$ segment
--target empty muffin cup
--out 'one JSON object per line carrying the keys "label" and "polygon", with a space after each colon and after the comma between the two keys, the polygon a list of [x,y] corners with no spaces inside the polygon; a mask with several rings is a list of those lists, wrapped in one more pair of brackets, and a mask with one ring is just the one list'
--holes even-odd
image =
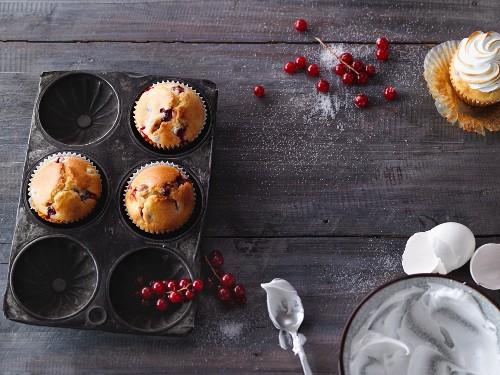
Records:
{"label": "empty muffin cup", "polygon": [[94,258],[82,244],[67,236],[47,236],[34,241],[29,244],[22,250],[14,261],[11,273],[10,282],[14,297],[23,309],[29,314],[42,320],[52,320],[68,318],[83,310],[94,296],[98,283],[98,272]]}
{"label": "empty muffin cup", "polygon": [[108,288],[111,306],[118,319],[132,330],[148,333],[160,332],[169,328],[182,321],[192,305],[192,301],[178,302],[180,303],[167,302],[168,306],[164,311],[158,311],[155,307],[156,300],[160,297],[156,295],[147,300],[147,304],[142,301],[141,290],[145,285],[149,285],[150,281],[177,280],[185,277],[193,280],[193,273],[185,260],[172,250],[160,247],[149,247],[130,252],[118,260],[111,270]]}
{"label": "empty muffin cup", "polygon": [[110,84],[102,78],[88,73],[67,74],[57,79],[42,93],[38,108],[38,118],[42,128],[48,136],[61,143],[68,145],[86,145],[98,141],[106,135],[117,121],[119,110],[119,102],[117,94]]}

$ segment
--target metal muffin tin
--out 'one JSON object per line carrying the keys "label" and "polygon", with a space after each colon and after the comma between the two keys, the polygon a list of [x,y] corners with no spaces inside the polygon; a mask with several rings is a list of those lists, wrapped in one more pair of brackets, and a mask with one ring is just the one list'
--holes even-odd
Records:
{"label": "metal muffin tin", "polygon": [[[8,282],[4,297],[4,314],[9,319],[29,324],[143,334],[170,335],[184,335],[194,329],[195,301],[171,304],[166,312],[161,313],[152,309],[143,309],[131,293],[138,288],[134,284],[134,278],[140,274],[146,279],[195,278],[200,272],[199,244],[202,233],[207,201],[211,168],[213,130],[215,125],[218,91],[212,81],[116,72],[87,71],[43,72],[33,114],[22,188],[11,252]],[[28,184],[34,169],[46,157],[57,152],[70,152],[79,154],[92,161],[100,173],[103,189],[98,205],[88,217],[76,223],[60,225],[50,223],[41,218],[30,208],[28,200]],[[135,226],[125,214],[123,196],[128,179],[140,166],[156,161],[167,161],[177,165],[187,172],[196,189],[196,206],[192,217],[186,225],[172,233],[157,235],[146,233]],[[136,130],[133,120],[135,102],[145,89],[155,83],[168,80],[184,83],[196,90],[204,100],[207,112],[206,124],[195,141],[175,150],[160,150],[147,143]]]}

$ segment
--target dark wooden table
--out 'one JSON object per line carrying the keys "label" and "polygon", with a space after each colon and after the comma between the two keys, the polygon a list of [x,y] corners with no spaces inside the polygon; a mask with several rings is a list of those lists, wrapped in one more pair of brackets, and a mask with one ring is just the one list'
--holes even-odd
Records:
{"label": "dark wooden table", "polygon": [[[305,347],[313,373],[336,373],[341,331],[352,310],[366,294],[382,283],[403,275],[401,257],[407,238],[415,232],[426,230],[441,222],[458,221],[472,228],[479,244],[500,241],[500,134],[472,135],[446,123],[437,112],[422,77],[425,53],[438,42],[466,37],[475,30],[500,31],[500,4],[498,0],[388,1],[184,1],[0,1],[0,175],[0,290],[4,291],[33,105],[41,72],[55,70],[112,70],[213,79],[220,91],[210,196],[203,250],[222,249],[228,266],[247,287],[248,306],[227,312],[212,298],[204,297],[197,311],[196,329],[187,338],[151,337],[31,326],[0,319],[0,374],[204,373],[302,373],[299,361],[292,352],[279,349],[277,333],[267,316],[265,295],[259,284],[280,276],[293,284],[302,297],[307,316],[301,330],[309,339]],[[345,87],[331,74],[332,61],[313,38],[319,36],[340,51],[348,51],[368,62],[375,62],[380,73],[365,87]],[[302,73],[290,76],[283,74],[283,64],[301,54],[320,65],[323,77],[333,83],[329,95],[315,93],[315,80]],[[383,35],[391,41],[391,59],[384,64],[375,61],[375,38]],[[352,99],[360,89],[370,96],[370,106],[361,111],[354,106]],[[398,90],[398,99],[390,103],[382,98],[382,89],[390,83]],[[308,20],[310,27],[307,33],[296,33],[292,23],[300,16]],[[254,98],[252,91],[257,84],[266,86],[266,98]],[[466,267],[454,275],[468,279]],[[489,292],[499,302],[499,292]]]}

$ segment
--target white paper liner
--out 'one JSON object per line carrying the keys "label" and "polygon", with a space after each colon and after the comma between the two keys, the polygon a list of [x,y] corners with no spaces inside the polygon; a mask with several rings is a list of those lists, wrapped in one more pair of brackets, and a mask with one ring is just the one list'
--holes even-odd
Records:
{"label": "white paper liner", "polygon": [[430,92],[435,102],[435,106],[442,117],[452,124],[458,123],[458,126],[467,131],[485,135],[485,129],[492,131],[496,131],[500,130],[500,105],[497,104],[486,107],[482,107],[470,106],[459,98],[452,85],[449,72],[449,66],[460,42],[458,41],[448,41],[432,48],[427,54],[424,61],[424,77]]}
{"label": "white paper liner", "polygon": [[[154,140],[148,141],[140,132],[140,127],[137,125],[135,113],[139,99],[135,102],[133,118],[134,118],[134,124],[141,137],[147,142],[153,146],[160,149],[168,150],[172,150],[180,148],[189,143],[194,142],[201,133],[206,125],[207,117],[207,110],[205,101],[201,94],[197,92],[194,88],[187,84],[182,82],[176,81],[167,80],[165,81],[157,82],[148,87],[156,86],[160,84],[174,84],[182,86],[191,90],[197,95],[201,102],[203,106],[204,112],[204,119],[199,131],[193,139],[193,140],[177,145],[168,146],[166,145],[161,145],[153,141]],[[141,95],[147,91],[142,91]]]}
{"label": "white paper liner", "polygon": [[[166,234],[177,231],[183,227],[187,222],[181,226],[177,228],[173,229],[169,231],[153,231],[140,227],[130,216],[127,208],[126,201],[126,196],[130,185],[137,175],[144,170],[152,166],[159,165],[167,165],[175,168],[188,177],[190,181],[193,186],[193,190],[195,202],[196,207],[196,198],[197,200],[195,185],[194,181],[190,175],[183,168],[176,164],[168,161],[154,161],[156,162],[151,162],[144,165],[135,171],[129,178],[123,192],[123,202],[126,214],[130,221],[138,228],[148,233],[155,234]],[[194,207],[189,220],[194,212]]]}
{"label": "white paper liner", "polygon": [[[40,168],[43,165],[47,162],[61,157],[76,157],[86,161],[93,167],[99,179],[101,186],[101,198],[102,196],[102,179],[98,169],[93,162],[89,159],[80,154],[72,152],[56,152],[58,153],[51,154],[47,156],[41,161],[37,164],[30,177],[28,184],[28,201],[30,208],[34,211],[37,216],[41,217],[35,207],[33,206],[31,194],[31,185],[33,177]],[[62,224],[69,223],[74,223],[79,221],[85,218],[92,213],[93,209],[85,216],[76,220],[72,221],[61,221]],[[46,221],[57,224],[57,222],[50,221],[46,220]]]}

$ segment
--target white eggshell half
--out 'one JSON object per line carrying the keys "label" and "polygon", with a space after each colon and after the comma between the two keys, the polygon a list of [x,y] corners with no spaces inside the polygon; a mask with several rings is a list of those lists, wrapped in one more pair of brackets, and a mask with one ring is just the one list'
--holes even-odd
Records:
{"label": "white eggshell half", "polygon": [[495,290],[500,289],[500,244],[489,243],[491,244],[486,244],[478,248],[471,259],[470,270],[472,277],[476,283],[488,289]]}
{"label": "white eggshell half", "polygon": [[454,222],[448,222],[439,225],[430,230],[428,234],[432,237],[436,237],[433,241],[434,251],[436,255],[440,260],[444,269],[438,269],[439,273],[445,274],[461,267],[472,257],[475,247],[475,238],[472,232],[469,228],[462,224]]}
{"label": "white eggshell half", "polygon": [[439,258],[434,253],[431,239],[428,235],[428,232],[418,232],[411,236],[407,242],[402,258],[403,271],[408,275],[422,273],[434,273],[440,262]]}

